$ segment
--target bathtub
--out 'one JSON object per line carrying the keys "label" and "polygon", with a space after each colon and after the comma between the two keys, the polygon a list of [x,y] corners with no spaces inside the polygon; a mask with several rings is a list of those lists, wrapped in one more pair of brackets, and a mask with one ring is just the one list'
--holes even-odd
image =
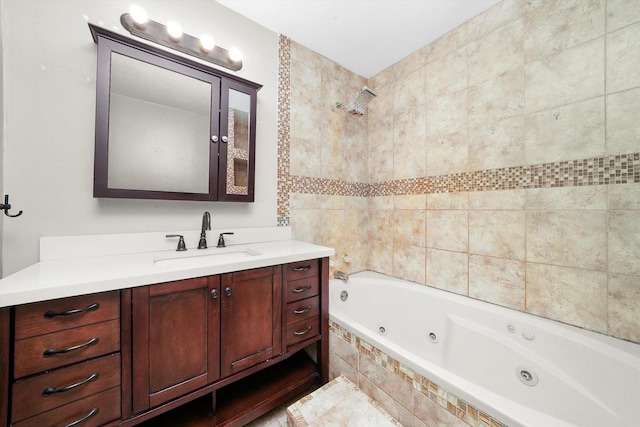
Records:
{"label": "bathtub", "polygon": [[637,412],[640,401],[640,345],[627,342],[514,310],[371,272],[362,272],[351,276],[347,284],[335,279],[330,281],[330,319],[427,379],[510,427],[526,426],[531,427],[605,427],[640,425]]}

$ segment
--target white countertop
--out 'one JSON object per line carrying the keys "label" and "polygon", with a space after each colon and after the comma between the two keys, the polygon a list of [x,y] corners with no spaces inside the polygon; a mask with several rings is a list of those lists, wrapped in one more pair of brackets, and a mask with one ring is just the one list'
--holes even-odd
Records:
{"label": "white countertop", "polygon": [[[293,240],[276,240],[263,242],[234,244],[232,236],[227,236],[228,246],[224,248],[216,248],[217,235],[212,233],[208,235],[210,248],[199,250],[190,247],[187,239],[187,251],[164,250],[135,253],[103,255],[69,258],[43,255],[41,249],[41,261],[20,271],[0,280],[0,307],[10,306],[72,296],[129,288],[133,287],[275,265],[335,255],[334,249]],[[51,254],[51,245],[44,245]],[[242,236],[242,230],[238,234]]]}

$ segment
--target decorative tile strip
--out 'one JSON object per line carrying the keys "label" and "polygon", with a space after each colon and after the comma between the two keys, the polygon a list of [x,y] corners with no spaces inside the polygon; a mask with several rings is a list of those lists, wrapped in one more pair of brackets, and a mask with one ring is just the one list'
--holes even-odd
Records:
{"label": "decorative tile strip", "polygon": [[418,391],[448,411],[459,419],[472,426],[503,427],[507,426],[440,387],[425,377],[415,372],[398,361],[387,355],[382,351],[354,334],[345,328],[330,320],[329,325],[329,331],[372,360],[385,369],[398,377],[405,382],[411,385]]}
{"label": "decorative tile strip", "polygon": [[[289,167],[290,163],[290,76],[291,51],[290,53],[290,39],[281,35],[279,39],[279,59],[278,82],[278,132],[277,175],[278,190],[277,193],[277,214],[278,218],[287,218],[286,222],[288,226],[289,209],[290,179]],[[280,220],[278,220],[278,226],[283,226]]]}
{"label": "decorative tile strip", "polygon": [[640,153],[634,153],[605,157],[494,169],[374,183],[370,184],[311,177],[291,176],[289,188],[291,192],[300,193],[368,197],[396,195],[408,195],[438,193],[448,193],[472,191],[486,191],[599,185],[614,184],[640,183]]}

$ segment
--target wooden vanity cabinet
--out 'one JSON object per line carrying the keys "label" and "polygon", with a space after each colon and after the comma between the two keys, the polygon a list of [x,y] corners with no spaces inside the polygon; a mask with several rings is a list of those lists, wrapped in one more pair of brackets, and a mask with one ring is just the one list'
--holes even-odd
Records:
{"label": "wooden vanity cabinet", "polygon": [[140,287],[132,290],[133,413],[139,413],[214,382],[220,377],[219,344],[220,276],[210,276]]}
{"label": "wooden vanity cabinet", "polygon": [[[139,425],[143,427],[194,425],[241,426],[286,402],[315,384],[322,385],[328,381],[328,258],[312,260],[61,299],[0,309],[0,426],[106,426]],[[314,361],[305,350],[311,345],[316,345]],[[70,350],[46,356],[49,349]],[[47,393],[49,388],[60,392]]]}
{"label": "wooden vanity cabinet", "polygon": [[11,392],[11,425],[18,427],[51,425],[58,426],[76,425],[89,426],[98,426],[121,417],[120,299],[119,291],[107,292],[22,305],[15,308],[12,345],[13,349]]}
{"label": "wooden vanity cabinet", "polygon": [[221,342],[222,376],[226,377],[279,355],[282,347],[281,333],[282,303],[281,266],[273,266],[226,274],[222,276],[222,317],[221,324],[222,338]]}

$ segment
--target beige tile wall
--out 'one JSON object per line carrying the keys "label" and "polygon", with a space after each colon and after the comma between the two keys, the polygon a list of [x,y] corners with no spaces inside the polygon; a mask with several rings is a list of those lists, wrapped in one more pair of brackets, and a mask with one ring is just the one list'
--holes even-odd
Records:
{"label": "beige tile wall", "polygon": [[[640,2],[636,0],[506,0],[367,81],[291,41],[290,175],[366,184],[350,193],[292,187],[286,212],[296,238],[336,247],[335,267],[354,272],[366,268],[582,327],[640,343],[640,112]],[[348,102],[365,83],[378,93],[364,117],[351,116],[335,108],[335,101]],[[344,264],[339,257],[349,252],[352,264]]]}

